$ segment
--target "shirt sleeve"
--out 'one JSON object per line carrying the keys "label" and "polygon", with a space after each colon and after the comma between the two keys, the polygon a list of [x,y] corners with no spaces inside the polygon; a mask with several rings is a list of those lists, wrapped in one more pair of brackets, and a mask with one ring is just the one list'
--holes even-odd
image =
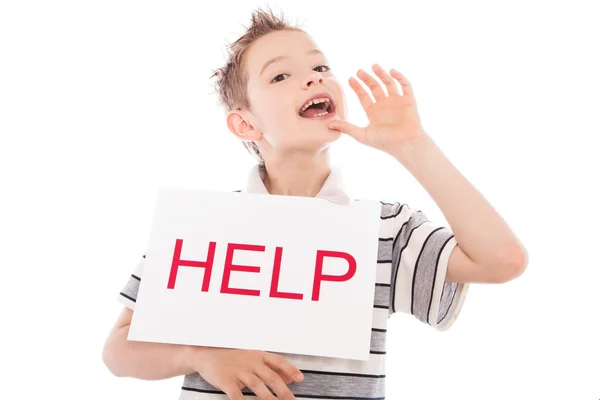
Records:
{"label": "shirt sleeve", "polygon": [[130,308],[132,311],[135,307],[135,304],[143,271],[145,258],[147,256],[144,254],[134,269],[128,280],[123,288],[119,294],[117,300],[126,307]]}
{"label": "shirt sleeve", "polygon": [[448,330],[459,315],[469,287],[468,283],[445,282],[445,278],[450,255],[454,248],[458,244],[450,228],[436,225],[430,221],[422,211],[413,209],[405,204],[396,203],[394,212],[391,280],[391,313],[398,311],[412,315],[422,322],[426,323],[440,331]]}

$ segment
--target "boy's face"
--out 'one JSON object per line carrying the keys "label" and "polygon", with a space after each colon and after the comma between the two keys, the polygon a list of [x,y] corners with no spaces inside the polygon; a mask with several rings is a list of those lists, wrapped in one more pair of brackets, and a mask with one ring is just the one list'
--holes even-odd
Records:
{"label": "boy's face", "polygon": [[[233,112],[228,116],[228,124],[231,130],[243,140],[256,140],[259,144],[264,158],[280,157],[291,152],[299,152],[318,153],[340,137],[339,131],[328,129],[328,123],[335,119],[345,119],[346,107],[342,88],[329,67],[329,63],[316,44],[306,33],[295,31],[276,31],[259,39],[247,50],[245,69],[248,77],[247,93],[252,109]],[[313,105],[303,113],[301,109],[315,94],[319,98],[330,98],[329,102]],[[268,63],[277,58],[275,62]],[[328,115],[318,116],[324,113]]]}

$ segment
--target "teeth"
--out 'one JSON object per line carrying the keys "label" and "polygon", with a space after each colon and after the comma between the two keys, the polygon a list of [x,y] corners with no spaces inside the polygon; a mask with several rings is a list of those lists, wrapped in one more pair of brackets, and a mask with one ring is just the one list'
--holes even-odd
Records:
{"label": "teeth", "polygon": [[[301,113],[303,112],[309,107],[314,104],[325,102],[329,103],[329,99],[327,98],[316,98],[318,99],[314,99],[305,104],[300,111]],[[327,114],[327,112],[323,114],[317,114],[319,115],[323,115]]]}

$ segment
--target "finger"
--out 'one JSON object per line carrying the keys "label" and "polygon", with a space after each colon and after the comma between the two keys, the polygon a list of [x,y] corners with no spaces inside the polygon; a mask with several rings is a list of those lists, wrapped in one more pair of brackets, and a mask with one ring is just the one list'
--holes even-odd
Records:
{"label": "finger", "polygon": [[374,102],[368,92],[364,88],[354,77],[349,77],[349,84],[356,94],[360,102],[361,106],[365,109],[372,105]]}
{"label": "finger", "polygon": [[223,392],[227,395],[228,399],[233,400],[245,400],[245,398],[239,388],[235,385],[231,385],[231,386],[223,388]]}
{"label": "finger", "polygon": [[280,375],[266,365],[259,365],[255,370],[256,375],[269,387],[274,391],[279,399],[295,399],[291,391],[287,385],[282,379]]}
{"label": "finger", "polygon": [[401,95],[400,88],[399,88],[396,80],[394,80],[390,74],[378,64],[374,64],[373,69],[375,73],[381,80],[385,85],[387,91],[389,95]]}
{"label": "finger", "polygon": [[359,127],[346,121],[340,120],[333,120],[328,125],[329,129],[333,129],[347,134],[362,143],[364,140],[364,128]]}
{"label": "finger", "polygon": [[300,370],[289,362],[286,358],[277,354],[265,352],[264,356],[264,360],[267,366],[272,369],[276,372],[283,376],[287,376],[290,379],[294,381],[299,382],[304,378]]}
{"label": "finger", "polygon": [[373,77],[362,69],[359,69],[357,73],[358,77],[369,87],[376,101],[381,100],[387,96],[381,84]]}
{"label": "finger", "polygon": [[261,400],[277,400],[275,396],[270,392],[262,380],[257,376],[253,374],[245,374],[240,376],[240,380]]}
{"label": "finger", "polygon": [[396,70],[397,69],[392,68],[390,71],[391,76],[397,80],[400,84],[402,89],[402,92],[403,96],[407,96],[414,97],[414,96],[411,83],[408,80],[403,74]]}

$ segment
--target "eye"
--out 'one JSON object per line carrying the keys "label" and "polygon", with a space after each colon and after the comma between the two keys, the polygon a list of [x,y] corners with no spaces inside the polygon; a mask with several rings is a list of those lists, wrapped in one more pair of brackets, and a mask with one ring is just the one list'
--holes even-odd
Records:
{"label": "eye", "polygon": [[[326,65],[321,65],[316,67],[312,70],[322,73],[329,71],[330,71],[330,67],[329,67]],[[285,79],[284,76],[289,75],[287,74],[278,74],[272,79],[271,83],[275,83],[280,82]],[[284,78],[282,79],[279,78]]]}
{"label": "eye", "polygon": [[274,83],[282,81],[284,79],[278,79],[279,77],[283,77],[284,75],[288,75],[286,74],[280,74],[276,76],[272,79],[271,83]]}

